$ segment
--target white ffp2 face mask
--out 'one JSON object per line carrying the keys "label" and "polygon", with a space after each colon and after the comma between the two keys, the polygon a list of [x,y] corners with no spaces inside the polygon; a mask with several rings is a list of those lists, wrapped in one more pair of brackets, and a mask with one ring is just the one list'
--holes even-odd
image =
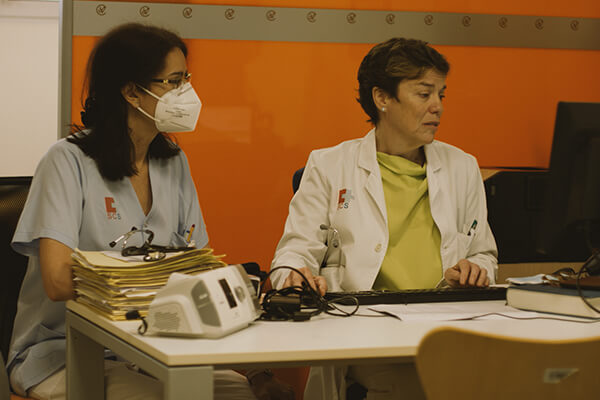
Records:
{"label": "white ffp2 face mask", "polygon": [[155,121],[155,125],[160,132],[188,132],[194,130],[198,119],[202,104],[197,94],[189,82],[188,82],[177,88],[170,90],[160,97],[143,87],[139,86],[144,91],[158,100],[154,117],[149,114],[140,107],[136,107],[142,114]]}

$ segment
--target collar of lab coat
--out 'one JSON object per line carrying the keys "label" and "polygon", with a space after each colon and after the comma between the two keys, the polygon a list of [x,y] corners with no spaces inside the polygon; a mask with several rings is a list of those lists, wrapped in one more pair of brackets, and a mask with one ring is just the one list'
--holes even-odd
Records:
{"label": "collar of lab coat", "polygon": [[378,167],[376,155],[376,146],[375,129],[373,128],[363,139],[361,142],[359,152],[358,163],[359,167],[363,168],[371,173],[378,171]]}

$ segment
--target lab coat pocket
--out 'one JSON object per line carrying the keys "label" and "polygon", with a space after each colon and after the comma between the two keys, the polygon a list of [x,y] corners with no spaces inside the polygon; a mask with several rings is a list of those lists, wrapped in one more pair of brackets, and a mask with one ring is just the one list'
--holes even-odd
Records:
{"label": "lab coat pocket", "polygon": [[343,277],[344,268],[339,266],[331,266],[329,267],[322,267],[320,270],[320,275],[326,279],[327,284],[328,292],[337,292],[342,291],[341,284]]}
{"label": "lab coat pocket", "polygon": [[476,233],[473,233],[470,235],[458,232],[456,238],[457,246],[457,250],[458,260],[467,258],[469,254],[470,249],[471,245]]}
{"label": "lab coat pocket", "polygon": [[169,244],[172,246],[186,246],[189,244],[186,237],[176,232],[172,232],[171,239]]}

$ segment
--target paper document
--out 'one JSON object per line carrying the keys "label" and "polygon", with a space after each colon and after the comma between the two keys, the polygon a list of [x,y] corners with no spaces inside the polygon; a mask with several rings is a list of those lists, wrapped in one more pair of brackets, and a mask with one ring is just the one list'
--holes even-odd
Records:
{"label": "paper document", "polygon": [[[102,251],[101,253],[109,257],[119,260],[128,262],[147,263],[143,259],[144,255],[128,256],[123,256],[120,251]],[[173,252],[165,253],[165,258],[170,258],[179,255],[183,253],[183,251],[179,252]]]}
{"label": "paper document", "polygon": [[166,283],[171,273],[195,274],[208,270],[225,266],[221,256],[214,255],[211,249],[195,249],[177,253],[168,253],[166,257],[160,260],[148,262],[141,260],[141,256],[131,257],[122,257],[119,252],[99,252],[77,250],[72,254],[75,291],[77,296],[76,301],[83,303],[109,318],[115,320],[125,319],[126,312],[130,310],[138,310],[141,315],[145,315],[149,305],[157,293]]}
{"label": "paper document", "polygon": [[548,274],[541,274],[536,275],[523,277],[514,277],[506,278],[506,281],[512,284],[521,285],[528,285],[535,284],[539,285],[543,284],[547,281],[554,281],[558,282],[560,280],[556,277]]}
{"label": "paper document", "polygon": [[[472,319],[478,317],[482,317],[479,319],[500,319],[507,318],[496,314],[501,314],[510,317],[518,317],[523,318],[536,317],[542,315],[538,313],[519,310],[500,302],[489,302],[449,302],[427,303],[399,304],[390,304],[370,306],[369,309],[380,312],[391,314],[404,321],[454,321]],[[486,315],[491,313],[497,313],[493,315]]]}

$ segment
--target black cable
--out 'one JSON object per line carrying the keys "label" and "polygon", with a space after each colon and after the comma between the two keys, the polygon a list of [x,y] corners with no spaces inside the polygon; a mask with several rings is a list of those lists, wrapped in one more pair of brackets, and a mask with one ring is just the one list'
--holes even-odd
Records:
{"label": "black cable", "polygon": [[389,314],[382,313],[380,314],[363,314],[355,313],[357,314],[353,314],[353,316],[367,317],[380,318],[392,317],[397,319],[397,317],[393,315]]}
{"label": "black cable", "polygon": [[596,245],[600,245],[600,243],[594,243],[593,232],[594,234],[594,222],[591,220],[586,220],[584,225],[584,229],[585,239],[586,245],[593,255],[599,252],[600,250]]}
{"label": "black cable", "polygon": [[[348,317],[356,314],[359,308],[359,302],[354,296],[345,296],[342,298],[353,300],[355,307],[352,311],[346,311],[339,308],[335,303],[339,302],[340,298],[333,300],[327,300],[320,295],[311,285],[309,281],[304,274],[295,268],[285,266],[281,266],[272,269],[269,271],[261,284],[260,293],[262,293],[264,284],[269,276],[275,271],[281,269],[288,269],[299,274],[303,280],[302,285],[287,287],[279,290],[273,289],[269,290],[265,295],[261,303],[261,306],[265,312],[260,318],[264,320],[286,320],[291,319],[297,321],[301,321],[309,319],[313,316],[325,313],[333,316]],[[314,311],[301,311],[307,309],[314,309]]]}
{"label": "black cable", "polygon": [[575,320],[563,318],[553,317],[545,317],[541,316],[531,317],[520,317],[507,315],[502,313],[495,312],[491,312],[485,314],[469,317],[458,319],[450,320],[453,321],[474,320],[480,318],[492,315],[496,315],[508,318],[519,320],[534,320],[539,319],[554,320],[566,322],[584,323],[585,324],[592,323],[596,323],[600,322],[600,319],[586,320]]}
{"label": "black cable", "polygon": [[148,326],[146,319],[138,312],[140,311],[133,309],[135,310],[130,310],[126,312],[125,316],[127,320],[133,320],[140,319],[142,322],[142,326],[141,324],[138,328],[138,332],[140,335],[144,335],[146,333]]}
{"label": "black cable", "polygon": [[588,267],[597,260],[594,258],[600,257],[600,253],[594,253],[586,261],[580,269],[577,274],[576,281],[576,286],[578,294],[584,303],[591,309],[596,312],[600,314],[600,310],[593,306],[583,294],[581,287],[581,282],[580,284],[581,277],[584,271],[590,272]]}
{"label": "black cable", "polygon": [[[580,281],[583,273],[587,271],[589,275],[594,275],[598,273],[598,264],[600,264],[600,254],[597,249],[593,249],[593,254],[589,257],[576,274],[575,283],[578,295],[587,306],[591,309],[597,313],[600,313],[600,310],[593,306],[584,295],[582,290]],[[571,268],[561,268],[561,269],[554,271],[551,275],[555,276],[558,275],[562,277],[575,274],[575,271]],[[590,268],[591,265],[594,268]]]}

